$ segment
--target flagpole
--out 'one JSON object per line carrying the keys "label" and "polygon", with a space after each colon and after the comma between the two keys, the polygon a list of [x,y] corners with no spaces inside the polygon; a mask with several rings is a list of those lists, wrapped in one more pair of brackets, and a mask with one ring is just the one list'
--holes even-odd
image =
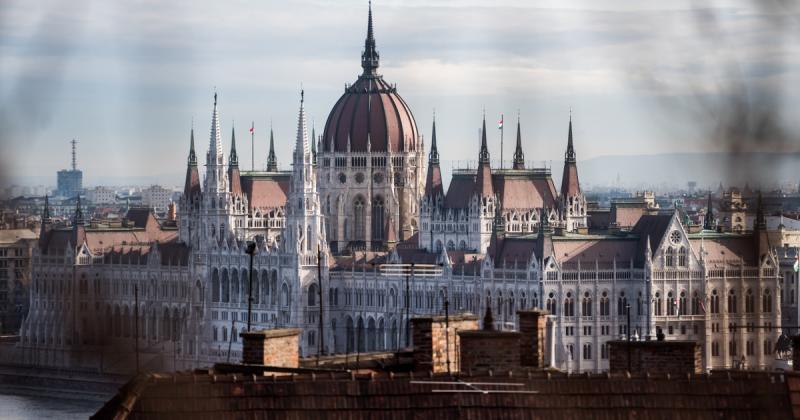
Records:
{"label": "flagpole", "polygon": [[254,171],[254,120],[251,124],[250,135],[251,133],[251,171]]}
{"label": "flagpole", "polygon": [[505,115],[501,114],[500,128],[501,132],[501,145],[500,158],[501,156],[500,165],[500,169],[503,169],[503,143],[504,123],[504,116]]}

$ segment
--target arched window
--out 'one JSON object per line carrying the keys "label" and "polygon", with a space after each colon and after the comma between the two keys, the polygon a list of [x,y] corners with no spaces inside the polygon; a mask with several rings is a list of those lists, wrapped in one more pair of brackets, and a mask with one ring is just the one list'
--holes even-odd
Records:
{"label": "arched window", "polygon": [[[235,268],[231,272],[231,301],[235,303],[235,302],[239,302],[240,297],[239,279],[238,272]],[[246,283],[242,283],[242,288],[243,288]],[[244,295],[244,291],[242,291],[242,295]]]}
{"label": "arched window", "polygon": [[680,294],[679,302],[678,315],[685,315],[687,314],[687,310],[686,293],[685,291],[681,291]]}
{"label": "arched window", "polygon": [[712,314],[716,314],[719,313],[719,296],[716,290],[713,290],[712,293],[710,300],[711,312]]}
{"label": "arched window", "polygon": [[667,248],[665,252],[665,265],[666,267],[670,267],[674,266],[674,252],[673,248]]}
{"label": "arched window", "polygon": [[600,316],[609,316],[610,314],[610,302],[608,297],[608,293],[607,291],[603,291],[601,296],[600,303]]}
{"label": "arched window", "polygon": [[617,307],[618,311],[618,315],[626,315],[627,299],[623,290],[621,293],[620,291],[620,295],[618,298],[618,303]]}
{"label": "arched window", "polygon": [[662,297],[660,292],[656,292],[655,294],[654,303],[654,308],[653,312],[655,316],[661,316],[662,314]]}
{"label": "arched window", "polygon": [[772,311],[772,298],[770,289],[765,289],[764,293],[762,297],[762,312],[767,313],[771,313]]}
{"label": "arched window", "polygon": [[462,239],[459,243],[459,250],[466,250],[467,248],[466,242],[463,240]]}
{"label": "arched window", "polygon": [[551,314],[555,314],[557,309],[556,299],[554,297],[554,292],[550,292],[546,301],[546,307],[547,311]]}
{"label": "arched window", "polygon": [[731,289],[729,292],[727,306],[728,313],[733,314],[737,313],[737,301],[735,291],[735,289]]}
{"label": "arched window", "polygon": [[581,312],[582,316],[592,316],[592,300],[588,291],[584,293],[583,301],[582,299]]}
{"label": "arched window", "polygon": [[317,306],[318,289],[316,284],[311,284],[308,288],[308,306],[310,307]]}
{"label": "arched window", "polygon": [[222,302],[226,303],[230,302],[230,283],[227,269],[223,268],[222,273]]}
{"label": "arched window", "polygon": [[357,196],[354,202],[354,231],[353,240],[365,240],[365,203],[363,197]]}
{"label": "arched window", "polygon": [[455,245],[453,241],[451,240],[450,239],[447,243],[447,249],[448,251],[452,251],[455,250]]}
{"label": "arched window", "polygon": [[676,303],[673,292],[669,291],[667,297],[667,316],[671,316],[675,315]]}
{"label": "arched window", "polygon": [[372,202],[371,225],[371,235],[373,241],[382,241],[384,238],[384,201],[381,196],[374,197]]}
{"label": "arched window", "polygon": [[752,289],[748,289],[746,293],[745,302],[745,312],[748,313],[753,313],[755,310],[755,299],[753,294]]}
{"label": "arched window", "polygon": [[705,311],[703,306],[701,304],[701,299],[699,295],[698,291],[694,291],[693,295],[692,304],[692,315],[699,315],[702,307],[704,311]]}
{"label": "arched window", "polygon": [[687,265],[687,252],[685,247],[681,246],[678,252],[678,265],[681,267],[686,267]]}
{"label": "arched window", "polygon": [[311,242],[312,237],[312,233],[311,226],[308,226],[307,228],[305,241],[306,243],[306,251],[311,251],[312,249],[312,240]]}
{"label": "arched window", "polygon": [[290,302],[290,298],[289,291],[287,284],[283,283],[281,289],[281,305],[285,307],[289,306]]}
{"label": "arched window", "polygon": [[220,302],[220,282],[218,269],[214,268],[212,272],[212,302]]}
{"label": "arched window", "polygon": [[571,292],[567,292],[566,297],[564,301],[564,316],[574,316],[574,303]]}

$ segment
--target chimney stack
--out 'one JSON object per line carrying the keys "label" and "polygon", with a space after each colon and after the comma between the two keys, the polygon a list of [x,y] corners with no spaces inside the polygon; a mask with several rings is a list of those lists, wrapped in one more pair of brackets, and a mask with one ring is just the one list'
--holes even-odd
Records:
{"label": "chimney stack", "polygon": [[245,332],[239,333],[243,340],[243,345],[242,364],[251,365],[261,365],[277,367],[295,368],[299,367],[299,338],[301,331],[300,329],[287,328],[288,329],[276,329]]}

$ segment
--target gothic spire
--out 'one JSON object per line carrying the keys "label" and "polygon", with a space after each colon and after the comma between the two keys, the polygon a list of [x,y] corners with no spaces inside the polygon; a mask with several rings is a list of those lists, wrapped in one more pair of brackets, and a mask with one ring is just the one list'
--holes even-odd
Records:
{"label": "gothic spire", "polygon": [[365,41],[364,51],[362,54],[362,61],[363,75],[368,76],[374,76],[378,74],[376,72],[379,65],[379,54],[376,49],[373,27],[373,23],[371,7],[371,0],[369,4],[367,35]]}
{"label": "gothic spire", "polygon": [[238,168],[238,156],[236,151],[235,136],[235,130],[232,123],[231,153],[230,151],[229,162],[229,166],[237,166]]}
{"label": "gothic spire", "polygon": [[434,111],[433,120],[432,133],[431,148],[429,154],[429,165],[439,165],[439,155],[437,145],[436,130],[435,115]]}
{"label": "gothic spire", "polygon": [[712,203],[712,195],[709,191],[706,213],[704,219],[704,224],[703,228],[706,230],[714,230],[714,221]]}
{"label": "gothic spire", "polygon": [[521,137],[520,120],[518,115],[517,131],[516,144],[516,149],[513,158],[513,169],[524,169],[525,164],[524,161],[524,154],[522,150]]}
{"label": "gothic spire", "polygon": [[45,195],[44,205],[41,218],[42,222],[42,224],[49,223],[51,222],[49,204],[49,200],[48,195]]}
{"label": "gothic spire", "polygon": [[760,190],[758,192],[757,205],[755,225],[755,228],[759,230],[766,230],[766,221],[763,209],[762,194]]}
{"label": "gothic spire", "polygon": [[296,142],[294,156],[294,165],[310,163],[310,159],[306,162],[306,157],[310,155],[310,151],[308,141],[307,125],[304,107],[304,91],[301,89],[301,94],[300,107],[298,117],[298,122]]}
{"label": "gothic spire", "polygon": [[267,164],[267,172],[276,172],[278,169],[277,165],[277,161],[274,148],[274,135],[272,127],[270,127],[270,139],[269,152]]}
{"label": "gothic spire", "polygon": [[74,224],[75,226],[79,226],[84,224],[84,218],[81,207],[81,203],[80,194],[78,194],[76,204],[76,209],[74,215]]}
{"label": "gothic spire", "polygon": [[487,144],[486,131],[485,114],[484,112],[482,124],[482,129],[481,146],[479,154],[479,163],[489,163],[490,158]]}
{"label": "gothic spire", "polygon": [[214,101],[212,117],[212,123],[210,133],[210,138],[209,149],[207,159],[207,165],[223,165],[223,154],[221,137],[219,119],[219,114],[217,108],[217,94],[215,91],[214,96]]}
{"label": "gothic spire", "polygon": [[312,160],[313,164],[316,164],[317,150],[316,144],[315,123],[314,119],[312,117],[312,133],[311,137],[310,142],[312,156]]}
{"label": "gothic spire", "polygon": [[195,151],[194,140],[194,131],[192,127],[190,134],[190,149],[188,159],[188,165],[191,166],[197,166],[197,159]]}
{"label": "gothic spire", "polygon": [[568,141],[567,150],[565,154],[565,161],[572,163],[576,163],[576,156],[573,145],[572,122],[572,118],[571,120],[572,112],[570,108],[569,122],[568,135]]}

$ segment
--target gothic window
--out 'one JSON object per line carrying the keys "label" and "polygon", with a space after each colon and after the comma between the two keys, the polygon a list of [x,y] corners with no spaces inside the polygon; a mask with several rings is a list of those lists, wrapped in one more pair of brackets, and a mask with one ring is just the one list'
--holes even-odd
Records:
{"label": "gothic window", "polygon": [[465,250],[467,249],[466,242],[463,240],[462,239],[459,243],[459,250]]}
{"label": "gothic window", "polygon": [[592,358],[592,347],[590,343],[585,343],[583,346],[583,359],[586,360],[591,360]]}
{"label": "gothic window", "polygon": [[564,301],[564,316],[574,316],[574,303],[571,292],[567,292],[566,297]]}
{"label": "gothic window", "polygon": [[654,303],[654,310],[653,312],[655,316],[661,316],[662,314],[662,298],[660,292],[656,292],[655,294]]}
{"label": "gothic window", "polygon": [[673,248],[667,248],[665,252],[665,266],[668,267],[673,267],[674,265],[674,252]]}
{"label": "gothic window", "polygon": [[667,316],[671,316],[675,315],[675,311],[676,307],[675,302],[674,295],[672,291],[669,291],[667,297]]}
{"label": "gothic window", "polygon": [[713,290],[712,292],[710,305],[711,307],[711,314],[715,314],[719,313],[719,296],[716,290]]}
{"label": "gothic window", "polygon": [[678,266],[682,267],[686,267],[687,265],[687,251],[685,247],[681,246],[678,252]]}
{"label": "gothic window", "polygon": [[601,296],[600,303],[600,316],[609,316],[610,314],[610,304],[607,291],[603,291]]}
{"label": "gothic window", "polygon": [[384,202],[383,197],[377,196],[373,198],[371,220],[372,228],[371,232],[372,240],[377,241],[383,241],[384,217]]}
{"label": "gothic window", "polygon": [[455,250],[455,245],[453,241],[451,240],[450,239],[447,243],[447,250],[450,251]]}
{"label": "gothic window", "polygon": [[216,237],[216,227],[213,223],[210,227],[210,229],[211,237],[214,238]]}
{"label": "gothic window", "polygon": [[770,289],[765,289],[764,293],[762,297],[762,312],[767,313],[771,313],[772,311],[772,302]]}
{"label": "gothic window", "polygon": [[584,299],[583,297],[581,312],[582,316],[592,316],[592,300],[588,291],[584,293]]}
{"label": "gothic window", "polygon": [[554,293],[550,292],[546,301],[546,308],[550,314],[555,314],[556,312],[557,307],[556,300],[554,297]]}
{"label": "gothic window", "polygon": [[436,242],[435,249],[436,252],[440,252],[442,251],[443,247],[441,240],[437,240]]}
{"label": "gothic window", "polygon": [[217,268],[214,268],[212,272],[212,302],[220,302],[220,283],[219,274]]}
{"label": "gothic window", "polygon": [[737,301],[735,291],[735,289],[731,289],[728,296],[728,313],[733,314],[737,313]]}
{"label": "gothic window", "polygon": [[353,240],[365,240],[365,205],[363,197],[357,196],[354,202],[354,233]]}
{"label": "gothic window", "polygon": [[[232,302],[239,302],[239,278],[237,270],[233,269],[231,272],[231,298]],[[245,282],[241,285],[244,287]]]}
{"label": "gothic window", "polygon": [[618,302],[617,309],[618,315],[625,315],[626,313],[627,299],[623,290],[621,293],[620,291],[620,295],[618,298]]}
{"label": "gothic window", "polygon": [[281,305],[285,307],[289,306],[290,302],[289,288],[288,287],[285,283],[283,283],[281,289]]}
{"label": "gothic window", "polygon": [[696,290],[693,294],[692,307],[692,315],[699,315],[702,306],[699,294]]}
{"label": "gothic window", "polygon": [[226,303],[230,302],[230,283],[227,269],[222,269],[222,284],[221,288],[222,296],[222,302]]}
{"label": "gothic window", "polygon": [[312,239],[311,230],[311,226],[308,226],[307,228],[305,241],[306,243],[306,251],[310,251],[312,250],[311,237]]}
{"label": "gothic window", "polygon": [[308,288],[308,306],[310,307],[317,306],[318,289],[316,284],[311,284]]}
{"label": "gothic window", "polygon": [[748,313],[753,313],[755,309],[755,299],[753,294],[752,289],[748,289],[746,293],[745,302],[745,312]]}
{"label": "gothic window", "polygon": [[679,301],[678,315],[686,315],[687,313],[686,291],[681,291]]}

